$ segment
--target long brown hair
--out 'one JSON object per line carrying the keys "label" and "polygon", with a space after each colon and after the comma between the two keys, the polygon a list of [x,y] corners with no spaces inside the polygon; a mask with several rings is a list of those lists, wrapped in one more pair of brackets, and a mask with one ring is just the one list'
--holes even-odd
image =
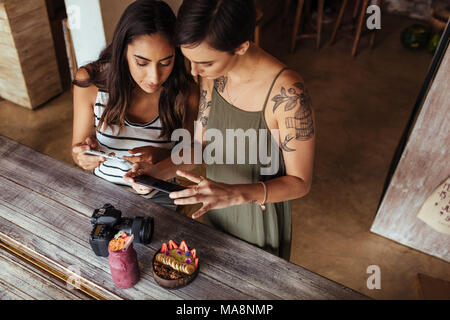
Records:
{"label": "long brown hair", "polygon": [[[138,0],[131,4],[125,11],[116,27],[112,43],[102,51],[98,60],[84,67],[89,75],[89,81],[80,81],[74,80],[73,84],[82,87],[87,87],[93,84],[100,90],[105,91],[110,95],[96,130],[114,125],[124,128],[126,112],[131,100],[133,90],[137,85],[130,73],[126,56],[127,46],[137,37],[143,35],[149,35],[159,32],[174,46],[174,42],[176,18],[170,7],[164,1],[146,0]],[[158,112],[162,123],[161,137],[168,138],[175,129],[182,127],[186,116],[186,106],[190,89],[193,79],[186,69],[183,56],[179,48],[175,46],[175,57],[173,70],[164,84],[159,100]]]}

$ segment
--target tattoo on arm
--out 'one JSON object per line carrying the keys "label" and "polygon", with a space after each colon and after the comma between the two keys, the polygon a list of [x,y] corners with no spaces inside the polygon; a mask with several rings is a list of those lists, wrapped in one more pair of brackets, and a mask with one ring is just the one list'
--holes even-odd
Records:
{"label": "tattoo on arm", "polygon": [[210,106],[211,108],[212,101],[207,102],[207,90],[201,90],[200,104],[199,109],[199,115],[198,117],[204,128],[207,125],[208,121],[208,117],[204,115],[206,111]]}
{"label": "tattoo on arm", "polygon": [[[304,141],[311,139],[314,135],[314,127],[312,109],[312,103],[310,95],[301,82],[298,82],[293,85],[299,89],[301,93],[297,93],[296,89],[290,87],[287,91],[284,87],[281,88],[281,92],[271,100],[275,103],[273,109],[274,114],[280,105],[284,104],[284,108],[285,112],[289,111],[297,107],[294,117],[286,117],[285,122],[286,128],[290,129],[295,128],[295,140]],[[294,137],[289,134],[285,138],[281,148],[287,152],[291,152],[296,150],[288,147],[287,145]]]}
{"label": "tattoo on arm", "polygon": [[220,77],[214,80],[214,86],[217,91],[221,93],[223,93],[227,83],[227,77],[223,76]]}
{"label": "tattoo on arm", "polygon": [[283,144],[282,142],[282,146],[281,146],[283,150],[287,152],[292,152],[296,150],[294,149],[292,149],[287,146],[288,143],[293,139],[295,138],[293,137],[292,136],[288,134],[285,138]]}
{"label": "tattoo on arm", "polygon": [[208,120],[209,118],[205,116],[201,116],[203,117],[200,117],[200,122],[201,122],[203,127],[206,127],[208,123]]}
{"label": "tattoo on arm", "polygon": [[[204,115],[207,109],[211,107],[212,103],[212,101],[207,101],[207,97],[208,93],[207,90],[202,89],[201,92],[199,111],[199,117],[201,124],[202,122],[203,127],[206,127],[208,122],[209,117]],[[215,89],[221,93],[224,92],[225,87],[227,82],[227,77],[223,76],[219,78],[214,80],[214,85]]]}

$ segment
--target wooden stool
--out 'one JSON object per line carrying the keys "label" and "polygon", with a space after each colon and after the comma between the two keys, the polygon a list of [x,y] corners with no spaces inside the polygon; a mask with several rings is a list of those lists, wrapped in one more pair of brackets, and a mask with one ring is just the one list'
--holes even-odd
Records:
{"label": "wooden stool", "polygon": [[[362,28],[367,8],[369,4],[369,0],[357,0],[352,17],[354,21],[357,16],[359,7],[362,1],[361,10],[359,16],[356,32],[353,43],[352,51],[351,54],[353,58],[356,55],[357,49],[361,36],[362,32]],[[343,0],[341,6],[332,36],[330,41],[330,45],[333,44],[336,37],[337,32],[340,26],[345,9],[348,3],[348,0]],[[372,49],[374,44],[375,38],[375,31],[371,31],[370,46]],[[377,0],[377,4],[381,9],[381,0]],[[348,37],[350,35],[346,34],[344,35]],[[354,37],[351,34],[350,37]]]}
{"label": "wooden stool", "polygon": [[[321,35],[322,27],[322,22],[324,6],[324,0],[318,0],[318,5],[317,28],[317,33],[303,34],[298,35],[301,19],[303,8],[306,0],[298,0],[298,2],[295,19],[294,24],[292,37],[291,42],[291,53],[294,53],[296,44],[298,39],[303,38],[316,38],[316,49],[320,48]],[[310,9],[310,0],[307,0],[306,6]],[[309,10],[306,11],[309,13]],[[286,7],[287,9],[287,4]]]}

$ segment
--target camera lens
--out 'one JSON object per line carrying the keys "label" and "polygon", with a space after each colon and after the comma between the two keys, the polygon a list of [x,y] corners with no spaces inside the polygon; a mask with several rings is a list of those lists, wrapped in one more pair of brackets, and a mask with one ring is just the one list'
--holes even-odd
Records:
{"label": "camera lens", "polygon": [[142,217],[135,217],[132,224],[131,228],[131,232],[135,235],[135,239],[136,243],[140,243],[145,245],[150,243],[153,232],[153,218],[149,217],[144,218]]}
{"label": "camera lens", "polygon": [[142,243],[145,244],[149,244],[151,240],[153,232],[153,218],[149,217],[145,217],[147,218],[144,218],[143,223],[141,230],[141,235]]}

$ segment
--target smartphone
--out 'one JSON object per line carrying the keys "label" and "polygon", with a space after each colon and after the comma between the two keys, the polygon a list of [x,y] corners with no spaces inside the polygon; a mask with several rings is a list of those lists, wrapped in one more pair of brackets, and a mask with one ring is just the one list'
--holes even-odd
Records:
{"label": "smartphone", "polygon": [[105,153],[100,151],[90,150],[86,150],[84,153],[84,154],[96,156],[100,156],[106,158],[106,159],[115,160],[123,162],[127,162],[127,160],[116,156],[112,156],[108,155]]}
{"label": "smartphone", "polygon": [[187,189],[187,188],[180,185],[162,180],[146,175],[141,175],[134,177],[135,184],[136,183],[153,189],[167,193],[170,193],[175,191],[179,191]]}

